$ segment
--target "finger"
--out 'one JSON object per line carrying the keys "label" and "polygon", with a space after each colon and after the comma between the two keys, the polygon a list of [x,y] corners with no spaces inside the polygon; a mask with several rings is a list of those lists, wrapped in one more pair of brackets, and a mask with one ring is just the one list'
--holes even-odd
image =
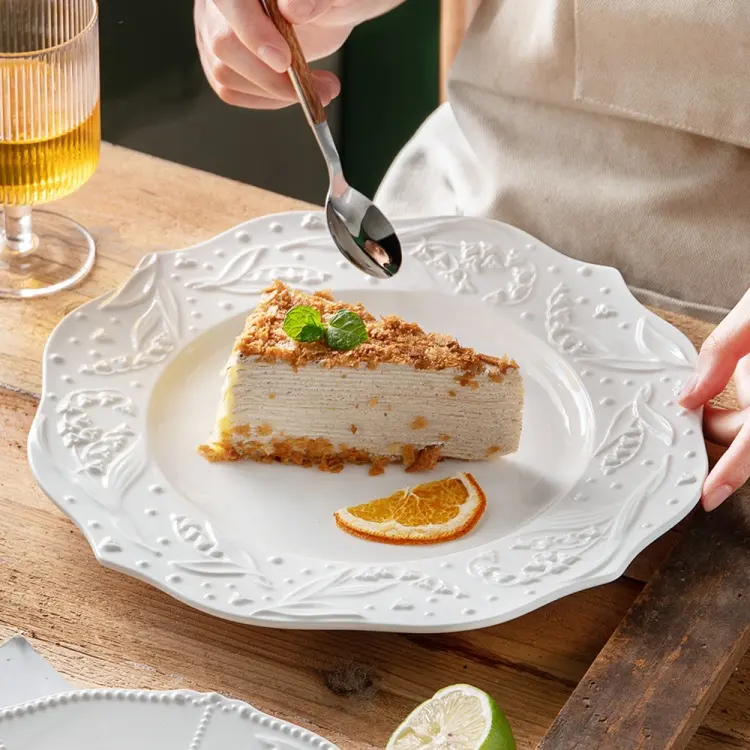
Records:
{"label": "finger", "polygon": [[[223,77],[231,78],[224,69],[222,63],[257,85],[266,92],[290,103],[297,101],[297,96],[287,73],[277,73],[256,56],[245,46],[210,0],[205,0],[206,7],[200,13],[196,3],[196,26],[198,42],[208,53],[208,57],[212,62],[214,77],[219,83],[224,83]],[[325,106],[340,93],[340,82],[334,74],[326,71],[312,71],[312,79],[318,94]],[[250,90],[243,86],[238,89],[250,93],[256,93],[254,89]],[[210,28],[214,33],[206,33]]]}
{"label": "finger", "polygon": [[[287,99],[272,95],[253,82],[247,80],[217,59],[201,50],[199,55],[204,72],[211,87],[222,100],[229,104],[246,108],[265,109],[279,109],[296,103],[297,98]],[[323,106],[327,106],[340,89],[337,78],[332,83],[323,75],[323,81],[319,81],[317,76],[312,76],[320,93]],[[326,71],[315,71],[322,74]]]}
{"label": "finger", "polygon": [[[269,109],[278,109],[292,105],[296,103],[297,99],[283,99],[277,96],[268,94],[265,90],[252,82],[248,81],[216,59],[209,63],[202,60],[202,65],[204,72],[211,87],[224,102],[246,108]],[[334,89],[331,87],[321,91],[321,100],[326,107],[335,96],[331,93]],[[251,95],[252,99],[245,96],[238,96],[238,94]],[[274,106],[270,102],[275,102]]]}
{"label": "finger", "polygon": [[270,110],[268,109],[278,109],[289,106],[292,102],[269,96],[258,86],[240,77],[241,83],[230,79],[231,73],[237,74],[227,68],[223,70],[223,76],[221,81],[215,77],[214,70],[219,69],[219,63],[203,50],[199,50],[200,61],[209,84],[222,101],[228,104],[245,108]]}
{"label": "finger", "polygon": [[280,96],[273,92],[269,92],[259,85],[243,76],[238,73],[222,61],[214,57],[209,57],[210,61],[210,81],[212,85],[216,85],[243,93],[277,99],[281,102],[289,104],[294,103],[293,94],[289,96]]}
{"label": "finger", "polygon": [[347,26],[352,27],[385,13],[392,9],[404,0],[368,0],[364,2],[360,0],[334,0],[329,11],[324,14],[316,14],[316,23],[322,26]]}
{"label": "finger", "polygon": [[300,25],[311,22],[329,11],[334,4],[334,0],[279,0],[278,4],[282,14],[294,25]]}
{"label": "finger", "polygon": [[735,371],[735,382],[738,401],[742,407],[750,407],[750,355],[747,355],[739,362]]}
{"label": "finger", "polygon": [[252,82],[271,95],[290,102],[297,98],[287,73],[277,73],[256,56],[242,43],[237,35],[227,26],[224,33],[217,35],[206,34],[205,27],[199,30],[199,43],[218,67],[214,69],[214,76],[220,83],[223,76],[222,66],[229,68],[247,81]]}
{"label": "finger", "polygon": [[750,476],[750,422],[746,422],[735,439],[717,463],[705,482],[704,486],[702,503],[707,512],[715,509],[746,482]]}
{"label": "finger", "polygon": [[226,87],[219,84],[213,84],[212,88],[220,99],[227,104],[242,108],[261,110],[275,110],[290,106],[290,103],[279,99],[260,95],[249,94]]}
{"label": "finger", "polygon": [[[221,45],[210,48],[206,39],[201,36],[203,46],[211,55],[214,62],[213,73],[216,80],[233,88],[250,93],[257,93],[254,89],[250,90],[232,83],[235,79],[226,69],[255,84],[264,92],[271,96],[281,99],[289,103],[296,102],[298,97],[287,74],[276,73],[247,49],[233,32],[224,38]],[[322,101],[327,105],[340,91],[340,84],[335,75],[326,71],[312,71],[313,82]]]}
{"label": "finger", "polygon": [[706,404],[703,415],[703,425],[705,438],[714,444],[728,446],[736,438],[746,421],[750,420],[750,408],[742,411],[719,409]]}
{"label": "finger", "polygon": [[739,360],[750,352],[750,289],[740,302],[715,329],[702,346],[699,356],[697,372],[687,384],[680,397],[680,403],[687,408],[696,408],[717,395],[725,388],[732,376]]}
{"label": "finger", "polygon": [[[214,4],[227,21],[229,27],[242,43],[271,68],[279,73],[285,72],[291,66],[291,55],[288,45],[265,12],[258,0],[207,0],[207,5]],[[217,36],[212,45],[216,44],[223,45],[227,40],[223,37],[227,33],[226,28],[220,28],[215,31]]]}
{"label": "finger", "polygon": [[318,22],[314,23],[297,27],[296,31],[305,57],[309,61],[318,60],[328,56],[340,49],[350,34],[353,27],[320,27]]}
{"label": "finger", "polygon": [[341,93],[341,84],[339,78],[332,72],[325,70],[312,70],[311,73],[316,89],[319,93],[325,108],[335,98]]}

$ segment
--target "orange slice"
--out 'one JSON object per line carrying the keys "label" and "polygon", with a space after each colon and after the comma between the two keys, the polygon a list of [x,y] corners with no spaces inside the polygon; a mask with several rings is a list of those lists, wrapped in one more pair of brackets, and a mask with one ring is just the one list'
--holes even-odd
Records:
{"label": "orange slice", "polygon": [[454,476],[404,489],[389,496],[337,511],[334,515],[338,526],[349,533],[365,539],[392,544],[429,544],[457,539],[470,531],[478,522],[486,507],[486,499],[484,493],[472,475],[467,472]]}

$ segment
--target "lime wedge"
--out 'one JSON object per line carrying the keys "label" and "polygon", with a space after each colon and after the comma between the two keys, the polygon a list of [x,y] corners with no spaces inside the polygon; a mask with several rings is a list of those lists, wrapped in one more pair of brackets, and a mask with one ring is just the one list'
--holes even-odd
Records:
{"label": "lime wedge", "polygon": [[487,694],[469,685],[453,685],[440,691],[413,711],[390,738],[386,750],[516,750],[516,743],[507,720],[493,699]]}

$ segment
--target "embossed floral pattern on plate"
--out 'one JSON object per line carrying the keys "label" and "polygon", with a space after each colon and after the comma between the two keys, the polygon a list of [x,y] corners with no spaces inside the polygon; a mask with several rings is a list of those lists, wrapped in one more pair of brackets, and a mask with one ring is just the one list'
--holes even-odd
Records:
{"label": "embossed floral pattern on plate", "polygon": [[[617,577],[640,550],[686,515],[697,501],[707,464],[698,415],[680,409],[675,398],[696,357],[684,336],[636,302],[615,270],[568,259],[517,229],[493,222],[463,218],[402,221],[398,227],[406,259],[402,273],[385,283],[362,276],[336,253],[320,214],[288,213],[250,222],[187,250],[146,256],[119,289],[69,315],[52,334],[45,351],[43,396],[29,439],[30,462],[43,489],[82,529],[102,563],[143,579],[196,607],[221,617],[278,627],[446,631],[480,627],[512,618],[567,594]],[[328,554],[306,554],[303,544],[282,538],[237,540],[226,517],[180,485],[158,459],[152,423],[159,418],[157,394],[168,369],[228,325],[235,333],[260,291],[275,277],[307,290],[329,288],[374,301],[407,295],[413,305],[438,303],[461,339],[485,348],[494,337],[514,336],[533,400],[545,394],[536,381],[555,380],[547,406],[566,428],[581,463],[574,476],[545,476],[523,496],[518,485],[483,474],[495,521],[507,511],[494,533],[491,521],[461,544],[398,555],[387,546],[351,547],[335,538]],[[551,461],[555,441],[544,434],[544,421],[526,414],[517,478]],[[300,469],[276,466],[277,475],[305,491],[323,480]],[[212,391],[192,395],[216,403],[219,381]],[[544,486],[550,498],[537,506],[533,502]]]}

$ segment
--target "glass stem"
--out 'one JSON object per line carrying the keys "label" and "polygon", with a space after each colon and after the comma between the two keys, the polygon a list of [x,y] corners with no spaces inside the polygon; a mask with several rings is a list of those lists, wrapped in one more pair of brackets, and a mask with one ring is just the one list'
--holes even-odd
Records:
{"label": "glass stem", "polygon": [[18,206],[4,205],[2,209],[2,216],[4,220],[4,231],[5,247],[7,251],[20,255],[28,253],[34,250],[37,244],[37,239],[32,230],[32,210],[30,206]]}

